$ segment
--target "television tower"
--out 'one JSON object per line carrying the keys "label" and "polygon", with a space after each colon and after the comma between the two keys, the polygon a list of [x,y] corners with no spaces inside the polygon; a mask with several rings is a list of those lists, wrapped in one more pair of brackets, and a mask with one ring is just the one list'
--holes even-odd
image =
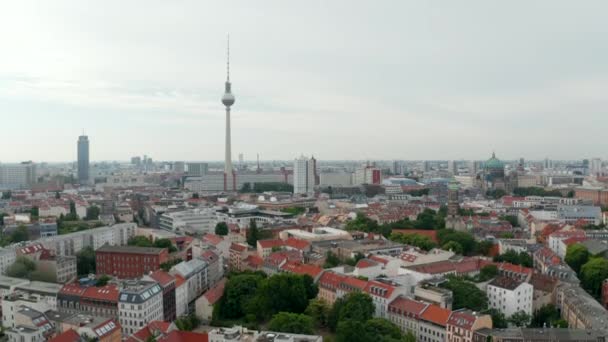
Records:
{"label": "television tower", "polygon": [[227,78],[225,84],[225,91],[222,97],[222,103],[224,104],[226,112],[225,141],[225,159],[224,182],[224,191],[236,191],[236,179],[234,170],[232,165],[231,152],[231,135],[230,114],[231,106],[235,103],[235,98],[231,91],[229,60],[229,36],[227,42]]}

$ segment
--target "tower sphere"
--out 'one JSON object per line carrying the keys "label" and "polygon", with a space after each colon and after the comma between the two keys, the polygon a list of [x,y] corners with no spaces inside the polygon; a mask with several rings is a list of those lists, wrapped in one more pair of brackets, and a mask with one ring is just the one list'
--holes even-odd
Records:
{"label": "tower sphere", "polygon": [[224,106],[228,107],[232,106],[235,102],[235,98],[233,94],[229,92],[226,92],[222,97],[222,102],[224,105]]}

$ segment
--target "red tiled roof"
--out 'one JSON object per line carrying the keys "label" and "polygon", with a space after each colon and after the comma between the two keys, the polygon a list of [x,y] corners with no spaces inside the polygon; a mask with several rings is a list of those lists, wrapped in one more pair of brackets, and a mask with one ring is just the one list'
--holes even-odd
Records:
{"label": "red tiled roof", "polygon": [[260,257],[256,255],[250,255],[242,262],[244,263],[249,265],[249,266],[258,268],[262,266],[264,262],[264,260]]}
{"label": "red tiled roof", "polygon": [[206,242],[208,242],[214,245],[216,245],[220,244],[224,240],[221,236],[213,234],[206,234],[203,236],[203,240]]}
{"label": "red tiled roof", "polygon": [[418,319],[424,311],[429,304],[424,303],[411,299],[402,296],[398,296],[388,305],[388,309],[392,312],[402,315],[412,317]]}
{"label": "red tiled roof", "polygon": [[368,281],[363,280],[355,277],[346,277],[341,283],[351,288],[355,288],[362,291],[366,288]]}
{"label": "red tiled roof", "polygon": [[563,243],[567,246],[578,243],[578,242],[582,242],[587,240],[587,238],[583,236],[574,236],[563,240]]}
{"label": "red tiled roof", "polygon": [[207,333],[197,333],[186,331],[173,330],[167,335],[159,339],[158,338],[158,342],[207,342],[209,341]]}
{"label": "red tiled roof", "polygon": [[297,261],[288,261],[280,268],[284,271],[293,273],[298,274],[307,274],[314,279],[324,270],[320,267],[315,265],[307,264],[303,264]]}
{"label": "red tiled roof", "polygon": [[369,293],[370,295],[383,297],[384,298],[390,298],[396,287],[389,285],[376,281],[369,281],[366,286],[365,288],[365,292]]}
{"label": "red tiled roof", "polygon": [[177,274],[175,276],[176,283],[175,287],[177,288],[181,286],[181,285],[185,283],[185,280],[181,275]]}
{"label": "red tiled roof", "polygon": [[213,263],[218,260],[219,260],[219,256],[216,253],[211,250],[205,250],[201,255],[202,258],[208,263]]}
{"label": "red tiled roof", "polygon": [[533,269],[519,265],[515,265],[510,263],[505,262],[498,265],[499,270],[515,273],[530,275],[533,273]]}
{"label": "red tiled roof", "polygon": [[464,312],[460,312],[454,311],[450,316],[447,323],[464,329],[466,330],[470,330],[474,324],[476,320],[476,317],[468,313]]}
{"label": "red tiled roof", "polygon": [[36,243],[26,247],[20,248],[19,251],[21,254],[31,254],[39,252],[45,249],[40,243]]}
{"label": "red tiled roof", "polygon": [[236,250],[234,251],[241,252],[246,251],[248,247],[244,245],[235,243],[232,243],[230,247],[231,250]]}
{"label": "red tiled roof", "polygon": [[276,247],[280,247],[284,245],[284,243],[282,240],[276,239],[277,240],[273,239],[274,240],[259,240],[258,243],[260,246],[260,247],[264,249]]}
{"label": "red tiled roof", "polygon": [[60,293],[67,295],[69,295],[82,296],[87,288],[81,286],[77,283],[67,283],[61,288]]}
{"label": "red tiled roof", "polygon": [[344,280],[345,276],[337,274],[333,272],[324,272],[321,276],[319,280],[319,286],[330,288],[334,289],[338,287],[340,283]]}
{"label": "red tiled roof", "polygon": [[49,342],[75,342],[83,340],[80,336],[75,330],[71,329],[64,332],[49,340]]}
{"label": "red tiled roof", "polygon": [[372,260],[366,259],[360,259],[355,266],[357,268],[366,268],[376,266],[378,265],[378,263]]}
{"label": "red tiled roof", "polygon": [[129,338],[126,342],[145,342],[148,338],[156,336],[160,333],[164,334],[167,332],[171,324],[170,322],[160,321],[151,321],[150,323],[138,331]]}
{"label": "red tiled roof", "polygon": [[175,281],[175,277],[174,277],[170,274],[162,270],[158,270],[149,275],[151,276],[150,277],[159,283],[160,285],[165,286],[169,284],[174,281]]}
{"label": "red tiled roof", "polygon": [[388,263],[388,260],[381,257],[373,254],[366,258],[382,264],[385,265],[389,264]]}
{"label": "red tiled roof", "polygon": [[97,287],[93,286],[86,288],[82,296],[84,298],[116,302],[118,301],[119,293],[118,287],[114,284],[109,284],[102,287]]}
{"label": "red tiled roof", "polygon": [[210,289],[203,295],[212,306],[214,304],[223,296],[226,282],[226,278],[223,278],[223,279]]}
{"label": "red tiled roof", "polygon": [[289,237],[285,242],[285,245],[295,249],[302,250],[309,248],[310,244],[308,241],[294,238]]}
{"label": "red tiled roof", "polygon": [[97,326],[93,328],[93,330],[97,336],[101,338],[114,332],[118,330],[121,330],[121,326],[118,321],[117,319],[110,319],[105,321]]}
{"label": "red tiled roof", "polygon": [[435,324],[441,326],[445,327],[449,317],[451,313],[451,310],[440,307],[434,304],[430,304],[420,317],[420,318],[424,320]]}

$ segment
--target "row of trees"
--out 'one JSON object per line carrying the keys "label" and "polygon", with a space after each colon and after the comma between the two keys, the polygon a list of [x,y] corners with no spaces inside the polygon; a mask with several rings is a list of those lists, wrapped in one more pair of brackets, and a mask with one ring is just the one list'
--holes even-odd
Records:
{"label": "row of trees", "polygon": [[346,230],[355,231],[371,232],[381,234],[386,237],[390,236],[393,229],[417,229],[436,230],[445,228],[445,219],[447,211],[447,208],[443,207],[437,211],[428,208],[418,215],[416,220],[412,221],[407,218],[394,222],[381,225],[374,220],[369,218],[363,213],[357,213],[356,218],[347,222],[346,226]]}
{"label": "row of trees", "polygon": [[375,341],[374,340],[390,342],[415,342],[415,336],[411,333],[404,336],[396,325],[384,319],[373,317],[375,308],[371,297],[364,293],[354,292],[337,300],[332,307],[322,299],[312,299],[303,313],[280,312],[272,317],[268,325],[269,330],[280,332],[311,334],[320,329],[327,329],[335,333],[335,340],[341,342]]}
{"label": "row of trees", "polygon": [[552,197],[563,197],[562,192],[558,190],[552,190],[548,191],[543,188],[539,187],[516,187],[513,191],[513,195],[521,197],[531,196]]}
{"label": "row of trees", "polygon": [[214,319],[224,320],[229,319],[244,319],[249,322],[261,322],[280,312],[303,313],[307,306],[309,300],[315,297],[318,290],[312,277],[305,275],[283,274],[277,274],[267,278],[262,272],[251,273],[247,272],[231,275],[228,279],[225,290],[225,294],[214,311]]}
{"label": "row of trees", "polygon": [[11,244],[29,240],[30,236],[26,226],[20,224],[14,231],[6,235],[4,233],[0,239],[0,246],[4,247]]}
{"label": "row of trees", "polygon": [[518,253],[514,250],[510,250],[502,254],[495,256],[494,259],[495,262],[507,262],[512,264],[519,265],[526,267],[533,267],[533,259],[529,253],[523,251]]}
{"label": "row of trees", "polygon": [[14,263],[9,266],[5,272],[7,276],[19,278],[24,278],[32,280],[44,281],[49,282],[56,282],[56,276],[48,272],[38,269],[33,261],[24,256],[20,256],[16,258]]}
{"label": "row of trees", "polygon": [[440,247],[445,250],[451,250],[457,254],[468,255],[479,255],[477,254],[487,255],[492,247],[492,243],[488,241],[476,241],[472,235],[466,232],[461,232],[450,229],[441,229],[437,231],[437,239],[439,243],[434,242],[430,237],[419,234],[412,234],[392,233],[389,238],[391,241],[412,245],[427,251],[437,247]]}
{"label": "row of trees", "polygon": [[594,297],[599,298],[601,295],[601,290],[603,281],[608,278],[608,260],[601,256],[596,256],[591,254],[586,247],[581,244],[575,244],[568,246],[565,258],[565,262],[577,273],[583,288]]}
{"label": "row of trees", "polygon": [[146,247],[167,248],[170,253],[176,252],[178,250],[169,239],[164,238],[153,241],[145,236],[134,236],[128,240],[128,246]]}
{"label": "row of trees", "polygon": [[[453,309],[456,310],[464,308],[470,309],[474,311],[487,313],[492,316],[493,324],[493,328],[507,328],[509,323],[518,327],[526,327],[530,324],[531,316],[522,311],[518,312],[507,318],[499,311],[495,309],[488,309],[488,302],[486,294],[472,282],[460,277],[449,277],[448,281],[440,285],[452,291],[453,295]],[[483,277],[488,278],[496,275],[497,271],[493,265],[493,268],[489,267],[482,268]]]}

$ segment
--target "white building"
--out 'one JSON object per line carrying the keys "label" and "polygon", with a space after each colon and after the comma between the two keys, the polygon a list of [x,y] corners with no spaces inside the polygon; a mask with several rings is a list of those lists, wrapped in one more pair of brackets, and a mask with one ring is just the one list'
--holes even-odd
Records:
{"label": "white building", "polygon": [[163,295],[162,290],[159,284],[155,282],[135,281],[137,282],[127,282],[120,292],[119,301],[118,313],[123,335],[131,335],[138,331],[152,321],[163,320]]}
{"label": "white building", "polygon": [[175,212],[166,213],[162,215],[159,220],[159,227],[163,229],[174,231],[186,231],[199,233],[203,234],[208,233],[213,233],[218,220],[217,219],[216,210],[212,208],[197,208],[188,210]]}
{"label": "white building", "polygon": [[316,166],[316,161],[313,157],[309,159],[304,156],[299,157],[294,160],[293,168],[293,172],[294,194],[305,194],[309,195],[314,193],[314,188],[316,184],[316,177],[317,173]]}
{"label": "white building", "polygon": [[188,285],[183,277],[179,275],[175,275],[176,281],[176,316],[179,317],[188,314]]}
{"label": "white building", "polygon": [[208,172],[208,165],[207,163],[195,162],[190,162],[186,164],[187,166],[187,172],[188,176],[196,176],[200,177],[206,175]]}
{"label": "white building", "polygon": [[592,158],[590,164],[590,172],[592,176],[596,176],[602,173],[602,160],[599,158]]}
{"label": "white building", "polygon": [[336,172],[320,172],[320,186],[325,187],[329,186],[336,187],[345,186],[343,187],[352,186],[353,175],[352,173],[343,171]]}
{"label": "white building", "polygon": [[180,275],[185,281],[187,292],[187,303],[190,303],[209,289],[208,264],[201,259],[196,258],[191,260],[182,262],[173,267],[170,272],[173,275]]}
{"label": "white building", "polygon": [[359,167],[361,168],[356,169],[353,175],[353,185],[372,184],[381,184],[381,170],[373,165],[366,164]]}
{"label": "white building", "polygon": [[280,239],[285,240],[291,237],[301,240],[311,241],[309,242],[318,241],[343,240],[352,240],[350,233],[344,230],[328,227],[317,227],[312,229],[312,233],[305,230],[297,229],[290,229],[281,231],[279,234]]}
{"label": "white building", "polygon": [[9,248],[0,248],[0,274],[4,274],[6,270],[9,266],[13,264],[16,259],[16,252],[15,248],[11,247],[7,247]]}
{"label": "white building", "polygon": [[496,278],[488,284],[486,293],[488,298],[489,308],[497,309],[508,318],[517,312],[522,311],[532,316],[533,290],[533,286],[528,283],[523,282],[510,278],[501,276]]}
{"label": "white building", "polygon": [[36,165],[30,161],[17,164],[0,164],[0,189],[14,189],[28,187],[35,183],[36,183]]}
{"label": "white building", "polygon": [[308,335],[276,332],[251,330],[240,326],[234,326],[230,328],[216,328],[208,332],[208,336],[209,342],[244,342],[259,341],[292,342],[323,342],[323,337],[320,335]]}
{"label": "white building", "polygon": [[106,244],[113,246],[120,246],[127,245],[129,239],[135,235],[137,226],[135,223],[123,223],[110,226],[91,229],[73,233],[44,238],[36,241],[40,243],[47,249],[54,251],[56,255],[74,255],[86,247],[90,247],[95,250]]}

